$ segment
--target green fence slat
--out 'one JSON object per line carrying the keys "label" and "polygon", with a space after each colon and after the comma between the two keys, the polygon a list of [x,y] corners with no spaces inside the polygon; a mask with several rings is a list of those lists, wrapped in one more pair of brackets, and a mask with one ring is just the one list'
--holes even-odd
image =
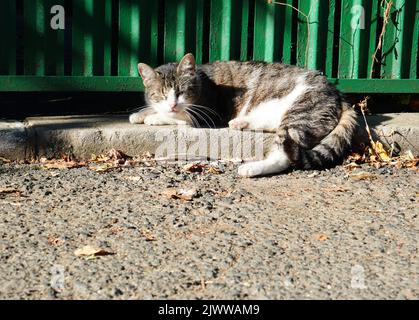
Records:
{"label": "green fence slat", "polygon": [[153,66],[157,66],[158,46],[158,1],[144,1],[142,19],[143,23],[141,25],[142,46],[143,50],[141,50],[142,54],[140,58]]}
{"label": "green fence slat", "polygon": [[230,49],[231,27],[232,2],[228,0],[212,0],[211,3],[210,26],[210,61],[221,60],[230,60]]}
{"label": "green fence slat", "polygon": [[366,25],[367,31],[369,27],[369,32],[367,41],[369,46],[368,51],[368,61],[364,61],[367,66],[367,78],[373,78],[374,65],[373,60],[373,56],[375,52],[377,44],[377,40],[375,35],[377,34],[379,8],[378,4],[379,0],[371,0],[370,6],[367,6],[368,12],[366,12],[366,17],[369,19],[366,21]]}
{"label": "green fence slat", "polygon": [[[336,31],[334,26],[335,24],[336,4],[336,0],[330,0],[329,2],[328,17],[327,36],[326,53],[325,72],[326,76],[332,77],[334,60],[334,55],[333,57],[334,49],[334,35]],[[339,16],[339,13],[337,13],[337,16]]]}
{"label": "green fence slat", "polygon": [[16,0],[5,0],[7,1],[2,1],[0,13],[0,29],[2,32],[0,39],[0,75],[12,75],[16,74],[16,8]]}
{"label": "green fence slat", "polygon": [[[297,61],[300,61],[300,65],[305,66],[309,69],[320,70],[324,70],[326,56],[328,52],[326,52],[327,33],[328,23],[328,15],[329,5],[327,1],[319,0],[313,0],[311,1],[300,1],[299,9],[308,16],[309,26],[307,30],[307,18],[300,15],[300,19],[304,19],[299,23],[301,29],[305,29],[305,35],[307,38],[308,51],[304,46],[299,46],[298,51]],[[298,38],[304,35],[303,33],[299,33]],[[300,40],[297,42],[303,44],[304,40]]]}
{"label": "green fence slat", "polygon": [[118,58],[118,76],[137,76],[138,74],[137,65],[141,51],[140,44],[140,1],[132,0],[121,0],[119,4],[119,35]]}
{"label": "green fence slat", "polygon": [[340,78],[351,78],[355,79],[367,77],[372,53],[375,47],[375,42],[371,38],[375,38],[376,26],[376,19],[372,20],[372,12],[375,12],[376,0],[343,0],[341,12],[341,30],[339,48],[339,72],[338,74]]}
{"label": "green fence slat", "polygon": [[279,43],[278,38],[279,30],[276,30],[276,22],[278,17],[278,13],[280,9],[276,4],[269,4],[264,1],[256,1],[255,6],[254,37],[254,41],[253,58],[256,60],[262,60],[270,62],[273,62],[275,57],[275,46]]}
{"label": "green fence slat", "polygon": [[158,35],[159,29],[158,12],[159,8],[158,5],[158,1],[150,1],[152,2],[147,2],[147,15],[151,16],[149,35],[150,33],[150,44],[149,55],[148,60],[150,64],[154,66],[157,65],[158,47]]}
{"label": "green fence slat", "polygon": [[[383,78],[389,78],[396,79],[407,78],[410,74],[410,69],[411,65],[410,61],[411,57],[413,30],[415,18],[417,19],[417,14],[415,11],[415,1],[394,0],[391,17],[387,26],[383,41],[382,60],[382,70],[381,74]],[[417,46],[417,39],[416,41],[416,48]]]}
{"label": "green fence slat", "polygon": [[414,9],[414,11],[416,15],[416,17],[414,16],[413,28],[412,41],[412,45],[410,61],[410,72],[409,77],[410,79],[414,79],[419,77],[419,67],[418,63],[419,47],[418,43],[419,41],[419,0],[416,0],[416,9]]}
{"label": "green fence slat", "polygon": [[93,74],[102,76],[111,74],[111,50],[112,28],[111,18],[112,16],[112,0],[94,0],[93,5],[93,16],[91,22],[92,26],[91,29],[93,52],[92,51],[93,61]]}
{"label": "green fence slat", "polygon": [[281,61],[284,63],[289,64],[291,63],[291,56],[293,43],[292,36],[293,10],[292,6],[293,2],[292,0],[284,0],[280,2],[287,4],[283,9],[283,13],[282,18],[280,22],[282,27],[281,29],[283,34],[282,47],[282,57]]}
{"label": "green fence slat", "polygon": [[140,3],[140,15],[139,48],[140,50],[136,56],[137,62],[141,62],[156,66],[157,62],[158,48],[158,1],[146,1],[142,0]]}
{"label": "green fence slat", "polygon": [[45,6],[45,11],[46,17],[44,21],[45,24],[44,29],[44,40],[43,38],[44,46],[45,68],[45,75],[64,75],[64,29],[53,29],[51,26],[51,20],[57,13],[51,14],[51,8],[56,5],[60,5],[65,10],[64,0],[44,0]]}
{"label": "green fence slat", "polygon": [[111,75],[111,69],[112,63],[111,59],[112,53],[111,55],[112,49],[112,0],[105,0],[105,25],[106,35],[104,41],[104,75],[107,76]]}
{"label": "green fence slat", "polygon": [[303,0],[298,0],[298,6],[299,14],[298,12],[297,37],[297,65],[301,67],[307,67],[307,63],[306,59],[308,58],[309,52],[307,46],[309,41],[310,33],[312,29],[312,25],[309,24],[309,29],[307,26],[307,19],[309,18],[310,10],[310,2]]}
{"label": "green fence slat", "polygon": [[72,37],[73,35],[72,59],[73,57],[72,66],[72,75],[80,75],[91,76],[94,74],[93,55],[93,32],[95,27],[93,22],[94,12],[94,0],[73,0],[73,30]]}
{"label": "green fence slat", "polygon": [[230,28],[229,18],[231,13],[231,2],[223,0],[211,0],[210,27],[210,49],[209,57],[210,61],[220,60],[221,59],[225,60],[229,60],[230,56],[229,48]]}
{"label": "green fence slat", "polygon": [[186,12],[187,0],[180,0],[178,1],[170,1],[166,2],[165,13],[165,45],[164,58],[165,62],[169,62],[178,61],[182,58],[186,51]]}
{"label": "green fence slat", "polygon": [[204,1],[206,0],[196,0],[196,46],[195,57],[197,64],[202,64],[203,60],[204,40],[203,36],[204,32]]}
{"label": "green fence slat", "polygon": [[243,60],[248,60],[248,46],[249,24],[249,0],[243,0],[241,4],[242,9],[241,22],[241,29],[240,50],[240,60],[245,61]]}
{"label": "green fence slat", "polygon": [[210,54],[209,52],[210,61],[219,60],[239,60],[241,56],[241,48],[240,37],[243,35],[242,30],[242,20],[243,0],[212,0],[211,3],[210,26]]}
{"label": "green fence slat", "polygon": [[43,40],[45,29],[45,11],[44,1],[40,0],[24,0],[24,75],[43,75],[45,71],[44,49],[43,46],[44,42]]}

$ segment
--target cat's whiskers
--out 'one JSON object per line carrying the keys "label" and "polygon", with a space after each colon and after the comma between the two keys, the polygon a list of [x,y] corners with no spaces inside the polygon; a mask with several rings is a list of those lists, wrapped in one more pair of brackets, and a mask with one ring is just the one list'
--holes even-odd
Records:
{"label": "cat's whiskers", "polygon": [[200,128],[199,122],[191,113],[190,114],[186,108],[185,107],[185,111],[186,115],[191,121],[194,126],[195,127]]}
{"label": "cat's whiskers", "polygon": [[[212,128],[210,124],[202,115],[197,112],[199,110],[194,110],[191,108],[185,106],[185,109],[191,112],[195,115],[200,119],[201,119],[206,123],[209,128]],[[213,126],[214,129],[216,127],[214,122],[213,121],[210,117],[207,116],[209,115],[203,114],[206,115],[208,119],[212,122]]]}
{"label": "cat's whiskers", "polygon": [[[217,112],[210,108],[206,106],[194,104],[184,104],[189,106],[193,106],[198,109],[202,109],[203,109],[211,113],[216,116],[221,120],[222,120],[222,118]],[[203,112],[202,110],[200,111]]]}
{"label": "cat's whiskers", "polygon": [[134,109],[128,110],[128,112],[140,112],[151,109],[153,107],[150,105],[144,105],[139,107],[138,107]]}

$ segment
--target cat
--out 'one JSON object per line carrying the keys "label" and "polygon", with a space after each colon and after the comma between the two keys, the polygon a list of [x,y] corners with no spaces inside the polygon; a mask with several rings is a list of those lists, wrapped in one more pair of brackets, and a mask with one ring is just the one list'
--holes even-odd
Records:
{"label": "cat", "polygon": [[340,92],[318,71],[311,71],[295,66],[282,64],[251,61],[244,62],[232,61],[223,62],[219,61],[197,66],[193,55],[189,53],[184,56],[179,63],[169,63],[154,69],[143,63],[138,63],[138,69],[144,83],[147,108],[129,116],[130,123],[144,123],[148,125],[180,125],[229,127],[236,130],[250,129],[276,133],[276,138],[267,157],[263,160],[246,163],[238,167],[238,174],[247,177],[270,175],[279,173],[290,168],[303,169],[319,169],[331,167],[341,161],[348,151],[357,125],[357,114],[345,100]]}

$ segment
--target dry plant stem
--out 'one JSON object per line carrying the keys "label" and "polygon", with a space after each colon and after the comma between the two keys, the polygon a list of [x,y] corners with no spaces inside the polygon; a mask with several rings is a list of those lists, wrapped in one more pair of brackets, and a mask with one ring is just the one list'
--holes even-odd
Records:
{"label": "dry plant stem", "polygon": [[376,48],[372,57],[370,72],[370,78],[374,77],[373,76],[374,68],[374,64],[375,62],[379,62],[376,57],[376,56],[378,52],[382,47],[382,40],[384,35],[386,31],[386,27],[389,21],[391,12],[391,8],[393,5],[393,1],[390,1],[386,3],[386,8],[384,14],[384,19],[382,29],[379,38],[378,44]]}
{"label": "dry plant stem", "polygon": [[358,104],[358,105],[360,109],[365,123],[365,127],[368,135],[371,147],[375,155],[379,157],[379,156],[376,152],[375,147],[375,143],[372,137],[369,125],[368,124],[365,113],[365,110],[367,106],[367,102],[369,98],[369,96],[368,96],[364,98],[364,100],[359,103]]}
{"label": "dry plant stem", "polygon": [[[307,66],[308,54],[309,45],[308,44],[308,39],[310,39],[310,33],[309,18],[310,12],[307,14],[303,13],[302,11],[290,4],[280,2],[269,0],[266,2],[275,4],[289,7],[296,11],[305,17],[307,26],[307,38],[305,56],[305,66]],[[311,12],[311,7],[310,10]]]}

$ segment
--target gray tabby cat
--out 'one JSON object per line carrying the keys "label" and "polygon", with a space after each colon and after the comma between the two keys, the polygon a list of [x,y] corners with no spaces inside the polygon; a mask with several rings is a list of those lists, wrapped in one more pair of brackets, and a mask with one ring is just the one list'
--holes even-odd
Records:
{"label": "gray tabby cat", "polygon": [[310,71],[293,66],[276,63],[230,61],[226,62],[216,62],[197,66],[193,54],[186,54],[179,63],[169,63],[154,69],[143,63],[138,64],[139,72],[144,81],[146,102],[149,107],[131,115],[129,119],[131,123],[144,123],[148,125],[168,125],[172,124],[202,126],[200,125],[228,126],[234,129],[253,129],[276,133],[275,143],[266,159],[241,165],[238,170],[239,175],[251,177],[278,173],[291,167],[303,169],[317,169],[330,167],[340,162],[350,147],[356,124],[356,112],[343,99],[339,92],[320,72]]}

